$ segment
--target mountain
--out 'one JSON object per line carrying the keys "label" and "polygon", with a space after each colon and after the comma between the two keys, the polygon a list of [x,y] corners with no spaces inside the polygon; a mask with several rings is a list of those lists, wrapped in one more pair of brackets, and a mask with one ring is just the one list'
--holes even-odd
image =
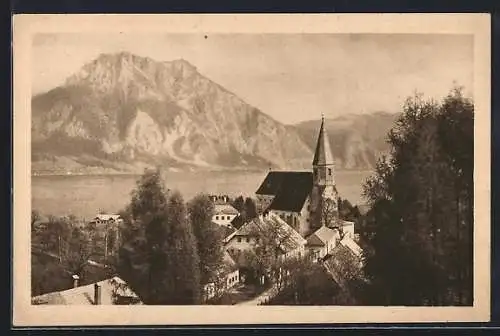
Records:
{"label": "mountain", "polygon": [[306,145],[296,129],[282,124],[245,102],[234,94],[200,74],[195,66],[184,60],[161,62],[123,52],[115,54],[102,54],[70,77],[61,85],[48,92],[36,95],[32,99],[32,172],[37,173],[60,173],[65,172],[94,173],[137,172],[148,166],[159,165],[173,169],[188,168],[192,169],[263,168],[273,167],[284,169],[309,167],[312,154],[311,147]]}
{"label": "mountain", "polygon": [[[386,141],[386,136],[398,115],[393,113],[383,112],[382,111],[369,114],[351,114],[325,120],[326,129],[328,133],[332,151],[336,162],[336,166],[341,169],[356,169],[361,170],[368,169],[372,169],[375,165],[377,159],[382,154],[387,152],[389,147]],[[314,121],[308,121],[297,124],[295,128],[299,133],[303,141],[313,151],[316,144],[320,121],[316,120]]]}

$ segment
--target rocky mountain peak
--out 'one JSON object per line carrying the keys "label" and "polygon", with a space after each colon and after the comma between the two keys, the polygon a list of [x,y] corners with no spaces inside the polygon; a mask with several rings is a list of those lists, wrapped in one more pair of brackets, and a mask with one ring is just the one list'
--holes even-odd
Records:
{"label": "rocky mountain peak", "polygon": [[94,60],[86,64],[76,73],[68,78],[63,85],[47,93],[33,98],[32,105],[32,136],[36,140],[32,151],[38,158],[50,155],[58,157],[72,155],[82,166],[81,158],[93,157],[98,162],[121,169],[125,164],[135,166],[139,163],[151,164],[159,162],[173,167],[186,166],[222,168],[235,167],[303,167],[310,159],[312,153],[295,131],[276,121],[212,81],[198,73],[195,66],[183,59],[160,62],[126,52],[111,54],[101,54]]}

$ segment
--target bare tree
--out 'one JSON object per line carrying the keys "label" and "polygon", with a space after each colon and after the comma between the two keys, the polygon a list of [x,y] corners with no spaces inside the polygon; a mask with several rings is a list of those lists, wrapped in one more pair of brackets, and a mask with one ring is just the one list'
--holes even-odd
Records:
{"label": "bare tree", "polygon": [[294,230],[276,218],[266,218],[263,222],[259,221],[257,235],[256,233],[255,259],[257,267],[261,274],[266,275],[271,281],[279,286],[283,278],[284,267],[287,253],[299,247],[297,242],[294,238]]}

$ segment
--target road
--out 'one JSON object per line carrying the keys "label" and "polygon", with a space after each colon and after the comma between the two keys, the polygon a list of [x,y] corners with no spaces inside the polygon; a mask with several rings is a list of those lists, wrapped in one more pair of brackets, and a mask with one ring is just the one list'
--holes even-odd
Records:
{"label": "road", "polygon": [[238,305],[259,305],[271,298],[276,294],[276,288],[277,287],[273,286],[256,297],[250,300],[244,301],[237,304]]}

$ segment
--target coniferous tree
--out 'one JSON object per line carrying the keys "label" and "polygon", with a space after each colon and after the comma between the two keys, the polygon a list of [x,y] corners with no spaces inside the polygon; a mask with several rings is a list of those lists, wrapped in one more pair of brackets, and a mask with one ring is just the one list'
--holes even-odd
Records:
{"label": "coniferous tree", "polygon": [[258,216],[256,203],[255,202],[252,198],[248,197],[245,200],[245,206],[244,204],[246,219],[247,221],[255,218]]}
{"label": "coniferous tree", "polygon": [[223,245],[221,231],[211,220],[214,212],[214,206],[208,196],[202,194],[197,196],[188,203],[188,210],[190,221],[197,244],[197,248],[200,259],[199,263],[200,269],[201,284],[204,285],[215,281],[218,272],[222,264],[224,250]]}

